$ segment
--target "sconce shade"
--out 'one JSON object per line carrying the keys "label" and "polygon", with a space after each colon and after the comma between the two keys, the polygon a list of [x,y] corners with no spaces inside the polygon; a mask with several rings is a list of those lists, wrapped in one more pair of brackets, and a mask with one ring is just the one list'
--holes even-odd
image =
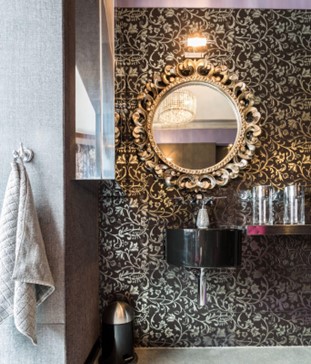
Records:
{"label": "sconce shade", "polygon": [[205,47],[207,44],[207,39],[204,37],[199,35],[195,35],[193,36],[189,36],[187,39],[187,46],[189,47],[196,48]]}

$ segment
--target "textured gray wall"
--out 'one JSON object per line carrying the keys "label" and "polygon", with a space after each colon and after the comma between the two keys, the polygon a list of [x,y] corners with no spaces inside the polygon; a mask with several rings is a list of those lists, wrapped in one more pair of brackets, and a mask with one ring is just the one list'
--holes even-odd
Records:
{"label": "textured gray wall", "polygon": [[12,158],[12,150],[18,148],[20,142],[34,150],[35,158],[27,166],[50,265],[57,289],[39,309],[38,316],[38,345],[35,349],[30,342],[16,331],[11,319],[0,325],[0,363],[15,363],[21,360],[25,363],[63,363],[65,354],[64,335],[65,328],[64,279],[64,207],[63,196],[64,192],[63,173],[63,79],[62,0],[44,1],[31,0],[26,2],[19,0],[8,1],[0,0],[0,80],[0,150],[1,154],[0,165],[0,197],[1,207]]}
{"label": "textured gray wall", "polygon": [[[11,317],[0,326],[0,364],[16,363],[21,361],[25,364],[38,364],[43,363],[60,364],[65,362],[79,364],[84,362],[98,335],[98,265],[97,242],[97,189],[69,180],[73,174],[74,162],[71,157],[70,148],[75,148],[72,142],[73,116],[67,109],[72,109],[73,92],[70,71],[71,64],[67,62],[64,68],[63,0],[14,0],[10,1],[0,0],[0,154],[0,201],[1,207],[12,160],[12,150],[18,148],[20,142],[34,150],[35,158],[27,166],[43,235],[52,272],[56,285],[56,290],[38,310],[38,346],[34,347],[29,341],[16,331]],[[71,102],[65,110],[65,103],[69,98]],[[69,83],[64,87],[65,75]],[[70,1],[65,2],[67,12]]]}

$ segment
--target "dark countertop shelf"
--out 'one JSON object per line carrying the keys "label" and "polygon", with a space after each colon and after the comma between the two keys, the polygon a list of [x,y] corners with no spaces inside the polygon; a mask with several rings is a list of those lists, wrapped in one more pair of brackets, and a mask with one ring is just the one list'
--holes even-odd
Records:
{"label": "dark countertop shelf", "polygon": [[249,225],[246,227],[246,231],[248,236],[254,236],[275,235],[311,235],[311,224],[299,225],[291,225],[281,224],[279,225]]}

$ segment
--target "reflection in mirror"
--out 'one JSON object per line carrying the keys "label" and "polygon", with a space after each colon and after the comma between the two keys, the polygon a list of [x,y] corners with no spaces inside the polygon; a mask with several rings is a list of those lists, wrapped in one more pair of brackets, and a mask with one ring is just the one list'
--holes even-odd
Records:
{"label": "reflection in mirror", "polygon": [[175,87],[162,98],[155,112],[152,124],[152,131],[155,143],[167,160],[174,164],[186,169],[204,169],[213,166],[222,160],[228,153],[231,147],[235,142],[240,123],[240,116],[236,106],[226,94],[214,86],[206,83],[191,82],[184,85]]}
{"label": "reflection in mirror", "polygon": [[254,95],[242,81],[224,65],[215,65],[205,59],[192,60],[188,59],[175,65],[166,65],[162,74],[154,73],[153,82],[147,82],[143,91],[138,96],[138,106],[132,115],[134,141],[137,147],[140,158],[145,162],[147,167],[154,170],[157,175],[164,179],[167,186],[177,186],[183,189],[204,190],[226,185],[230,180],[238,177],[241,170],[245,168],[253,157],[261,130],[259,126],[260,114],[254,104]]}
{"label": "reflection in mirror", "polygon": [[75,179],[114,179],[114,174],[114,81],[114,0],[95,1],[75,0],[75,102],[75,128],[76,158]]}

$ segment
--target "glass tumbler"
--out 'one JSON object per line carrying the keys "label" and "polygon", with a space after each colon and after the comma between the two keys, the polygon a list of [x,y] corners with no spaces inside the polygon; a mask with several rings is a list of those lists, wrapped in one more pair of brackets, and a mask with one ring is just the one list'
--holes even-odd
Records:
{"label": "glass tumbler", "polygon": [[305,195],[304,186],[296,184],[294,185],[289,185],[284,188],[284,218],[283,220],[284,224],[305,224]]}
{"label": "glass tumbler", "polygon": [[273,225],[273,190],[272,186],[266,185],[260,185],[258,186],[254,186],[252,191],[253,205],[253,225]]}

